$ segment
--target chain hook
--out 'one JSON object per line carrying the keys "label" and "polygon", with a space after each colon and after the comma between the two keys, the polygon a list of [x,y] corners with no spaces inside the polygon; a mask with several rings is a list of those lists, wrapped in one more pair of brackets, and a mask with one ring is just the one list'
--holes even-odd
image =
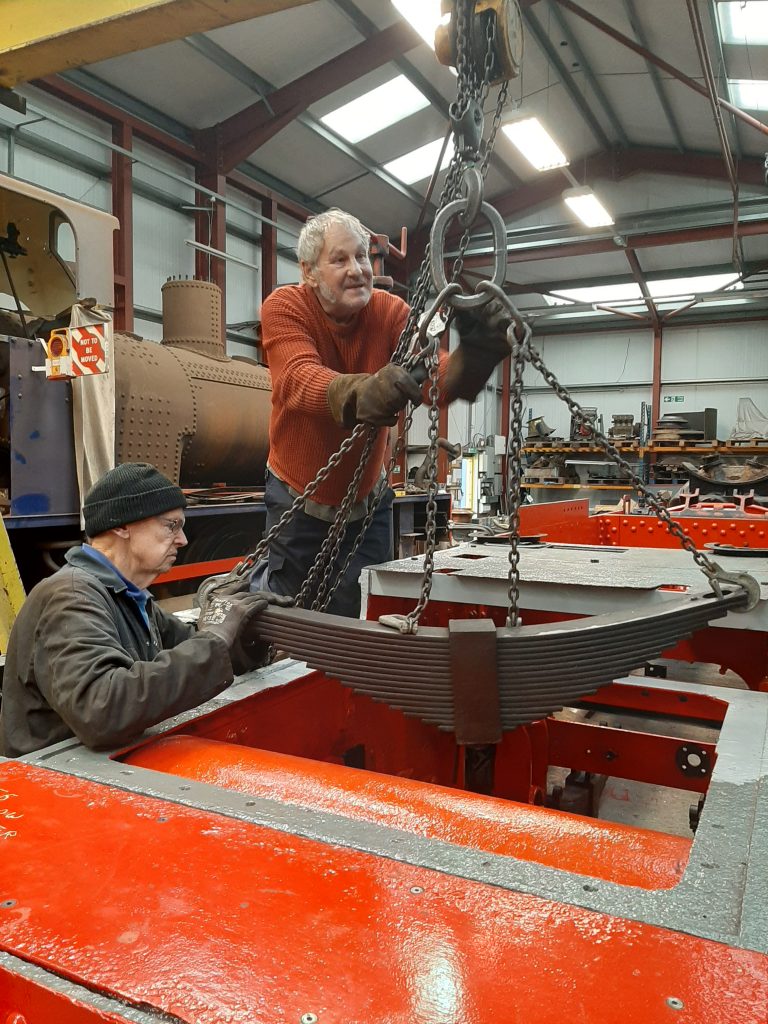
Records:
{"label": "chain hook", "polygon": [[461,186],[464,200],[467,204],[465,210],[457,217],[464,228],[470,228],[478,217],[482,205],[484,188],[482,175],[475,166],[467,166],[464,171]]}
{"label": "chain hook", "polygon": [[740,609],[734,609],[734,611],[750,611],[756,607],[761,597],[761,590],[759,582],[750,574],[743,572],[730,572],[724,569],[717,563],[711,562],[709,566],[701,569],[707,577],[713,591],[718,599],[722,599],[723,595],[722,584],[733,585],[742,589],[746,595],[746,605]]}
{"label": "chain hook", "polygon": [[[447,285],[437,296],[422,317],[419,327],[417,339],[419,348],[410,355],[403,363],[405,369],[416,376],[420,383],[426,380],[426,370],[431,360],[435,358],[439,343],[439,338],[447,325],[447,321],[439,315],[441,307],[448,303],[452,296],[461,292],[461,287],[456,281]],[[421,370],[421,379],[416,375],[416,370]]]}

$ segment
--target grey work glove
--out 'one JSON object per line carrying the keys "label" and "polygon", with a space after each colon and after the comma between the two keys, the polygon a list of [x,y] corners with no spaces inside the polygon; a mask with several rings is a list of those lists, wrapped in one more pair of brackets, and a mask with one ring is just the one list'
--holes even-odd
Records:
{"label": "grey work glove", "polygon": [[268,656],[269,643],[260,639],[257,628],[258,616],[271,604],[285,607],[294,603],[292,598],[261,591],[251,593],[238,593],[224,596],[212,591],[207,598],[198,621],[198,631],[210,633],[222,639],[227,644],[234,674],[238,675],[264,664]]}
{"label": "grey work glove", "polygon": [[374,374],[340,374],[333,379],[328,388],[328,404],[334,420],[341,426],[352,428],[358,423],[365,423],[378,427],[395,425],[400,411],[410,402],[420,404],[422,400],[421,387],[404,368],[390,362]]}
{"label": "grey work glove", "polygon": [[207,604],[212,596],[229,598],[234,595],[248,593],[250,579],[247,572],[240,576],[228,573],[224,573],[207,577],[199,586],[194,599],[193,604],[201,609],[200,620],[205,616]]}
{"label": "grey work glove", "polygon": [[458,329],[460,342],[458,347],[451,355],[446,366],[445,390],[450,400],[460,398],[470,401],[474,399],[487,381],[496,365],[512,353],[507,331],[513,320],[507,309],[499,300],[493,299],[482,307],[459,311],[453,321]]}

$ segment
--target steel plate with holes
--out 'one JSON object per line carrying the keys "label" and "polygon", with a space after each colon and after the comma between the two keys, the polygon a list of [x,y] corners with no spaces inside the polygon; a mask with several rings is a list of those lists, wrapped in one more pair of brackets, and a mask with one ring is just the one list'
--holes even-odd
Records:
{"label": "steel plate with holes", "polygon": [[[707,581],[687,552],[667,549],[593,547],[564,544],[546,544],[520,547],[520,595],[522,608],[586,615],[630,609],[647,609],[663,596],[663,587],[701,589]],[[507,607],[509,558],[505,547],[468,543],[436,552],[431,598],[435,601]],[[417,599],[423,567],[423,555],[373,566],[362,575],[364,595]],[[728,558],[727,570],[750,573],[761,583],[763,599],[752,612],[729,615],[712,626],[768,630],[768,560]]]}

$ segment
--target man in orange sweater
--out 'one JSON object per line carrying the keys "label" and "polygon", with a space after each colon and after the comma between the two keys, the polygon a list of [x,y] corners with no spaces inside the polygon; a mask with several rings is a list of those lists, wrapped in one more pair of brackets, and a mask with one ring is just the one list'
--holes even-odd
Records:
{"label": "man in orange sweater", "polygon": [[[355,541],[382,473],[388,430],[408,402],[421,403],[423,391],[406,370],[390,362],[409,313],[409,306],[396,295],[373,289],[368,233],[356,217],[335,208],[307,220],[296,245],[303,283],[279,288],[266,299],[261,310],[262,337],[273,385],[266,492],[267,530],[276,522],[360,422],[381,428],[362,477],[336,567],[342,564]],[[295,596],[307,576],[360,461],[364,444],[361,440],[350,449],[271,546],[268,559],[254,568],[250,588]],[[440,379],[441,404],[456,398],[474,399],[495,365],[509,353],[503,315],[489,332],[489,303],[480,317],[464,316],[459,349],[449,357],[441,355]],[[364,567],[392,559],[392,490],[387,489],[361,544],[327,611],[356,618],[360,611],[359,575]]]}

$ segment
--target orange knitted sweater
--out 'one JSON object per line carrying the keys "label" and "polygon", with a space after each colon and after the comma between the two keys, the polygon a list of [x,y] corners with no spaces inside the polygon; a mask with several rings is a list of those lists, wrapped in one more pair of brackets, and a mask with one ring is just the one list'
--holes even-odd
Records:
{"label": "orange knitted sweater", "polygon": [[[330,381],[339,373],[374,373],[390,360],[410,310],[404,301],[389,293],[374,289],[370,302],[350,325],[338,325],[326,316],[312,290],[304,284],[279,287],[264,302],[261,312],[263,345],[273,381],[269,465],[276,475],[295,490],[302,491],[351,432],[333,422],[326,394]],[[361,457],[363,443],[356,443],[311,497],[322,504],[339,505]],[[378,481],[387,444],[388,428],[381,428],[359,487],[358,500],[366,496]]]}

